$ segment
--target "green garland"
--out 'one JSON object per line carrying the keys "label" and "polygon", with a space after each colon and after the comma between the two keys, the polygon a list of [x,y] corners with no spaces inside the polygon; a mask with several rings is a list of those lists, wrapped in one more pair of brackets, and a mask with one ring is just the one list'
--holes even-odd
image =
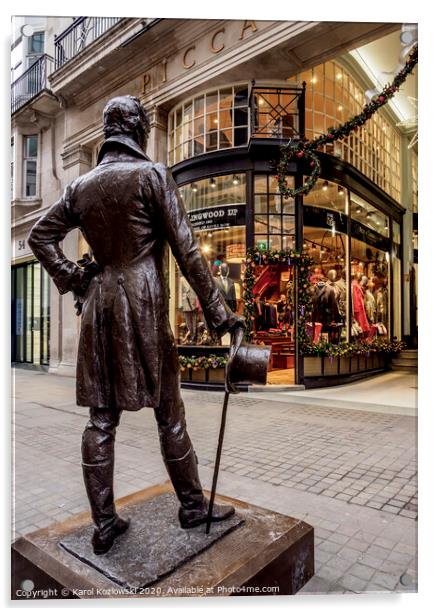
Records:
{"label": "green garland", "polygon": [[302,351],[305,356],[327,357],[331,358],[338,357],[348,357],[352,355],[364,355],[369,356],[369,354],[377,352],[377,353],[394,354],[398,353],[405,348],[405,342],[396,340],[392,341],[385,338],[378,337],[372,343],[358,342],[342,342],[338,344],[333,344],[325,342],[314,343],[312,342],[306,342],[303,346]]}
{"label": "green garland", "polygon": [[[280,193],[287,198],[294,197],[300,194],[307,195],[314,186],[321,172],[320,160],[313,151],[326,144],[332,143],[342,138],[349,136],[352,131],[357,131],[362,126],[373,116],[375,112],[387,103],[399,89],[418,62],[418,45],[415,45],[411,51],[405,65],[394,78],[392,83],[386,85],[381,92],[373,97],[370,103],[366,104],[360,113],[352,117],[338,127],[330,127],[326,133],[310,141],[301,141],[295,145],[290,143],[280,148],[281,153],[279,163],[273,163],[277,173],[276,178],[278,182]],[[286,178],[288,171],[288,162],[296,157],[308,161],[311,171],[310,176],[299,188],[289,188]]]}
{"label": "green garland", "polygon": [[227,363],[228,357],[226,356],[220,356],[212,354],[208,356],[187,356],[179,355],[179,362],[180,368],[182,372],[190,368],[194,370],[203,369],[209,369],[224,368]]}
{"label": "green garland", "polygon": [[[244,314],[246,324],[245,339],[251,341],[255,332],[253,328],[256,314],[253,290],[256,281],[255,270],[256,265],[275,265],[279,264],[291,266],[295,266],[298,278],[297,335],[299,343],[303,345],[308,339],[306,328],[306,314],[310,309],[311,300],[310,291],[310,267],[314,264],[314,260],[306,254],[290,250],[262,250],[255,248],[247,249],[246,260],[246,267],[243,286]],[[288,290],[288,301],[294,305],[293,289],[291,286]]]}

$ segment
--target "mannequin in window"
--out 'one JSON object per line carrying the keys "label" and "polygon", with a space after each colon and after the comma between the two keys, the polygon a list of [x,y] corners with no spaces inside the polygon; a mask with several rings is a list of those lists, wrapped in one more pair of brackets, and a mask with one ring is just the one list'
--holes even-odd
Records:
{"label": "mannequin in window", "polygon": [[255,321],[255,327],[256,331],[262,331],[266,328],[264,326],[263,311],[263,303],[260,298],[260,296],[257,292],[254,296]]}
{"label": "mannequin in window", "polygon": [[198,317],[198,311],[197,307],[198,303],[196,295],[184,277],[181,277],[180,281],[181,291],[181,307],[186,324],[189,331],[187,336],[184,342],[195,344],[197,339]]}
{"label": "mannequin in window", "polygon": [[237,307],[236,294],[235,284],[233,280],[229,276],[229,267],[227,263],[222,263],[219,270],[219,275],[215,278],[220,292],[223,298],[229,307],[232,311],[236,311]]}
{"label": "mannequin in window", "polygon": [[372,292],[374,286],[373,282],[368,280],[367,276],[362,276],[361,283],[360,283],[364,292],[364,303],[365,309],[369,324],[373,324],[376,319],[376,303],[375,298]]}
{"label": "mannequin in window", "polygon": [[337,273],[337,277],[335,282],[338,293],[338,306],[342,322],[344,322],[346,318],[347,294],[346,282],[344,281],[342,269]]}
{"label": "mannequin in window", "polygon": [[385,277],[381,281],[381,286],[377,290],[375,294],[376,310],[376,314],[377,322],[382,322],[386,327],[387,323],[388,311],[388,298],[387,281]]}
{"label": "mannequin in window", "polygon": [[351,288],[352,294],[353,318],[356,320],[365,336],[367,335],[370,329],[365,309],[364,300],[364,291],[360,283],[362,279],[362,273],[357,273],[352,276]]}
{"label": "mannequin in window", "polygon": [[338,303],[338,290],[335,283],[336,279],[336,270],[329,270],[326,282],[320,281],[315,285],[313,297],[313,321],[323,323],[322,331],[332,333],[332,327],[335,326],[337,327],[341,320]]}

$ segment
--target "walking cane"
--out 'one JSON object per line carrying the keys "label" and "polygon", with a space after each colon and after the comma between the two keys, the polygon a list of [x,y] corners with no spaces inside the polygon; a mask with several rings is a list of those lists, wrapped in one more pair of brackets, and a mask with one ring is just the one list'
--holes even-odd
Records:
{"label": "walking cane", "polygon": [[265,384],[268,364],[271,350],[271,346],[259,346],[246,344],[242,345],[244,334],[244,327],[237,327],[235,331],[231,333],[231,340],[229,356],[225,372],[225,393],[215,463],[206,527],[206,534],[209,534],[211,524],[222,450],[225,430],[227,411],[230,393],[240,393],[233,383],[247,380],[254,383]]}
{"label": "walking cane", "polygon": [[229,356],[225,371],[225,393],[221,419],[220,429],[217,448],[214,471],[206,525],[206,534],[209,534],[212,518],[213,509],[216,492],[223,442],[226,422],[227,411],[230,393],[240,393],[230,380],[230,376],[231,366],[243,339],[244,331],[243,327],[238,327],[231,335],[231,340]]}

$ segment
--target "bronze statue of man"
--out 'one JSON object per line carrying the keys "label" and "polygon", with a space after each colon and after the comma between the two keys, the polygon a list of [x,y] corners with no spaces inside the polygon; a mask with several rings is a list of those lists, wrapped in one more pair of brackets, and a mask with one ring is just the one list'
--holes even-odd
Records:
{"label": "bronze statue of man", "polygon": [[[117,516],[114,504],[113,485],[115,432],[123,410],[135,411],[145,407],[154,408],[163,459],[180,503],[179,520],[182,528],[190,528],[206,522],[208,503],[203,494],[197,470],[197,459],[186,428],[184,406],[180,392],[180,377],[177,347],[169,324],[168,243],[184,276],[198,296],[210,331],[220,336],[243,325],[243,320],[231,311],[223,300],[197,242],[172,175],[164,164],[152,162],[143,151],[150,129],[148,117],[139,100],[131,96],[122,96],[110,99],[104,110],[104,142],[99,153],[97,167],[69,184],[61,197],[33,227],[28,240],[33,252],[52,278],[61,294],[71,291],[80,298],[82,312],[77,364],[77,405],[90,406],[90,418],[83,433],[82,446],[83,475],[95,527],[93,545],[95,553],[103,554],[111,548],[116,537],[127,530],[129,522]],[[92,250],[94,262],[83,269],[66,258],[59,245],[68,232],[78,227]],[[217,522],[234,514],[233,507],[215,505],[212,519]]]}

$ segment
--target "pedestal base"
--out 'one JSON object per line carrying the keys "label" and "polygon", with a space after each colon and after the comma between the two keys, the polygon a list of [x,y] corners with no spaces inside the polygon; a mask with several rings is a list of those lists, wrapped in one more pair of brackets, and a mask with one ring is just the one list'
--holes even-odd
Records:
{"label": "pedestal base", "polygon": [[[237,500],[219,496],[217,501],[234,505],[237,517],[212,526],[209,538],[205,537],[205,525],[189,531],[183,531],[171,523],[170,518],[176,516],[177,508],[171,486],[168,482],[117,500],[117,508],[120,515],[137,515],[128,534],[119,538],[110,553],[96,558],[89,549],[87,542],[91,521],[88,513],[83,513],[20,538],[12,545],[12,599],[149,597],[164,596],[226,596],[234,594],[296,594],[314,574],[314,545],[313,528],[302,521]],[[138,530],[153,506],[153,501],[159,505],[150,523],[154,530],[154,541],[160,543],[160,554],[143,548],[145,539]],[[173,532],[172,547],[166,541]],[[165,515],[162,510],[164,504],[167,508]],[[141,511],[148,512],[141,518]],[[163,519],[159,526],[158,517]]]}

